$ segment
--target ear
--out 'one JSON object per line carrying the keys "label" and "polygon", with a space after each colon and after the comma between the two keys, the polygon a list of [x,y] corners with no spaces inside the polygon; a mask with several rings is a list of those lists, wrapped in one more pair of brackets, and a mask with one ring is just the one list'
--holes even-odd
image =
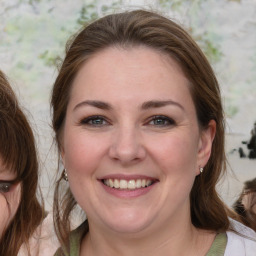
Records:
{"label": "ear", "polygon": [[201,133],[199,142],[198,146],[197,163],[198,167],[196,171],[197,176],[200,172],[199,169],[200,167],[204,167],[207,163],[209,159],[211,154],[212,144],[215,136],[216,130],[216,122],[213,120],[211,120],[208,125],[206,129],[202,130]]}

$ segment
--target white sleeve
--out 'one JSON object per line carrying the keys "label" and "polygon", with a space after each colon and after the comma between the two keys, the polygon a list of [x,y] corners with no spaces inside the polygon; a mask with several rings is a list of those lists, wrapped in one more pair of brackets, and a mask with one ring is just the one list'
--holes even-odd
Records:
{"label": "white sleeve", "polygon": [[232,220],[231,222],[232,228],[238,232],[238,234],[234,232],[230,231],[227,231],[227,244],[224,256],[256,256],[256,234],[254,231],[240,223],[236,221]]}

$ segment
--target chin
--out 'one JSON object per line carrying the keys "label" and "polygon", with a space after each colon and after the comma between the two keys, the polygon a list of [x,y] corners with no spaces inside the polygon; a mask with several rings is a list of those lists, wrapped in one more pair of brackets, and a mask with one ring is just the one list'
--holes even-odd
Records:
{"label": "chin", "polygon": [[[146,214],[139,212],[135,213],[133,212],[129,214],[125,213],[120,213],[117,215],[111,215],[109,220],[105,220],[105,222],[109,229],[110,229],[115,232],[122,234],[132,234],[141,232],[149,227],[150,223],[152,224],[153,218],[151,222],[147,217],[146,219]],[[112,217],[115,216],[117,217]]]}
{"label": "chin", "polygon": [[146,229],[147,225],[145,225],[137,223],[136,225],[129,223],[116,223],[112,225],[109,225],[109,228],[113,231],[117,233],[126,235],[138,233],[142,232]]}

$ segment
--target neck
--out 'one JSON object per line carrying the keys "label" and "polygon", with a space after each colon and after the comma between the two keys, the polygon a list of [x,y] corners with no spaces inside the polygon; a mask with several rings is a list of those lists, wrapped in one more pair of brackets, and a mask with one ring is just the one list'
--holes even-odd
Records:
{"label": "neck", "polygon": [[205,255],[209,249],[215,237],[215,233],[196,229],[190,222],[184,223],[176,225],[174,224],[158,228],[158,232],[149,230],[130,234],[122,234],[95,228],[90,226],[90,230],[83,240],[81,246],[81,256],[89,255],[96,256],[104,255],[107,256],[120,256],[118,255],[127,256],[140,256],[145,255],[150,256],[156,255],[160,256],[169,255],[177,255],[181,256],[186,255]]}

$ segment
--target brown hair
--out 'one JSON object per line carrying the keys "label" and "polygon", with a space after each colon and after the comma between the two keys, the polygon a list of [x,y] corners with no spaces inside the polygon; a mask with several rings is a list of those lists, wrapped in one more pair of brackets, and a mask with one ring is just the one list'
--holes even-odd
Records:
{"label": "brown hair", "polygon": [[[241,216],[241,219],[244,224],[250,227],[254,230],[256,231],[256,213],[254,208],[256,204],[256,178],[253,179],[245,182],[243,190],[240,196],[237,200],[233,205],[234,210]],[[244,205],[242,201],[245,196],[248,196],[248,200],[247,205]]]}
{"label": "brown hair", "polygon": [[28,243],[30,237],[42,220],[44,215],[43,210],[37,198],[36,194],[38,179],[38,161],[33,133],[30,126],[17,101],[16,97],[7,80],[4,74],[0,70],[0,154],[5,166],[16,174],[16,179],[21,182],[21,193],[20,204],[14,217],[0,239],[0,255],[9,255],[13,256],[17,255],[20,248],[24,242],[27,248],[29,252]]}
{"label": "brown hair", "polygon": [[[197,176],[190,195],[191,211],[191,217],[193,225],[201,229],[224,231],[229,228],[228,210],[219,197],[216,191],[215,186],[220,176],[226,169],[226,159],[224,149],[224,130],[223,111],[220,93],[219,86],[213,71],[205,56],[197,45],[187,32],[174,22],[162,16],[155,13],[141,10],[137,10],[118,14],[109,15],[94,22],[81,30],[67,46],[66,51],[66,56],[63,62],[53,88],[51,101],[53,112],[53,127],[56,134],[56,138],[59,148],[61,147],[60,137],[65,118],[72,83],[83,63],[95,54],[105,48],[116,46],[126,48],[141,45],[152,48],[165,54],[175,60],[182,69],[185,75],[190,82],[190,87],[191,93],[196,109],[199,126],[203,129],[207,127],[210,120],[215,120],[217,125],[216,135],[212,147],[212,153],[202,175]],[[60,192],[57,185],[55,192],[55,222],[57,234],[62,243],[66,243],[68,232],[68,218],[75,204],[74,198],[69,190],[59,202]]]}

